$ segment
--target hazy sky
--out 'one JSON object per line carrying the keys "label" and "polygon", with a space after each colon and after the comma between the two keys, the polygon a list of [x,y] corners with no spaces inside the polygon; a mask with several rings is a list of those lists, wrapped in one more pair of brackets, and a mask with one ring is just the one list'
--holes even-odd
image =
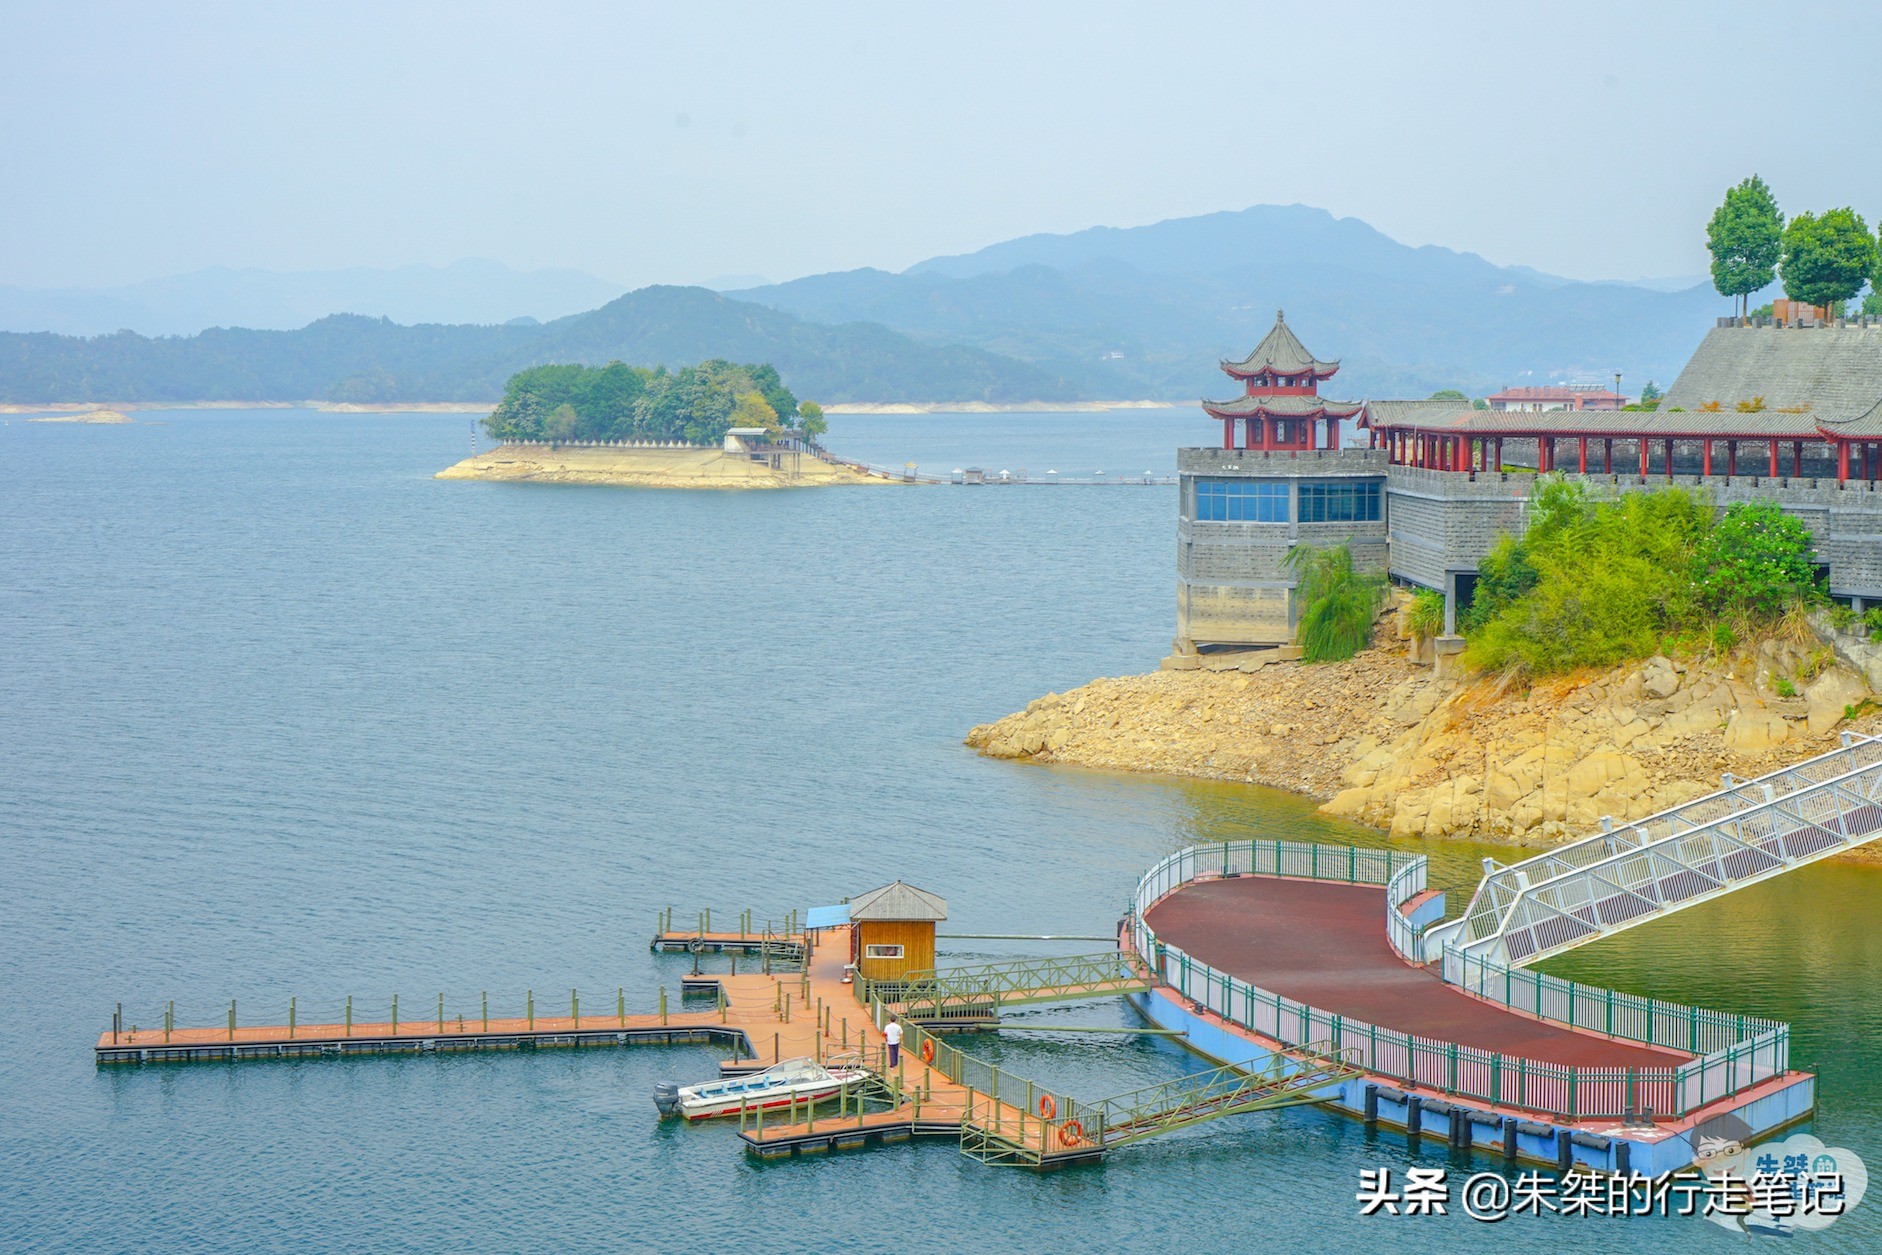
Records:
{"label": "hazy sky", "polygon": [[68,0],[0,0],[0,283],[36,286],[111,284],[212,265],[299,269],[494,258],[517,267],[576,267],[632,286],[754,272],[776,279],[865,264],[889,268],[1031,232],[1133,224],[1266,202],[1311,204],[1361,218],[1409,244],[1435,243],[1573,276],[1630,278],[1704,271],[1703,222],[1725,187],[1755,169],[1770,181],[1786,211],[1853,204],[1873,222],[1882,212],[1882,131],[1875,108],[1823,97],[1867,98],[1882,45],[1882,3],[1526,3],[1042,4],[544,3],[90,4]]}

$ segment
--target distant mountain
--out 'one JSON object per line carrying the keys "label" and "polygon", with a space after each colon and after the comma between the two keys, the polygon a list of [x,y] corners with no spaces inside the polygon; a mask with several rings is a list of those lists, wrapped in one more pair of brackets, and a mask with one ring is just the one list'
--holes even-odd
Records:
{"label": "distant mountain", "polygon": [[411,265],[399,268],[293,272],[215,268],[112,288],[82,289],[32,289],[0,286],[0,330],[88,335],[107,334],[126,329],[150,336],[189,335],[208,328],[294,329],[331,314],[358,314],[402,323],[495,324],[528,315],[542,321],[592,309],[624,292],[622,286],[572,270],[517,271],[491,260],[466,259],[444,266]]}
{"label": "distant mountain", "polygon": [[874,321],[929,341],[965,343],[1035,363],[1101,396],[1191,399],[1231,387],[1215,369],[1217,358],[1241,356],[1266,332],[1278,307],[1315,352],[1344,361],[1333,388],[1344,396],[1420,396],[1447,386],[1482,394],[1507,384],[1605,378],[1620,369],[1628,386],[1671,380],[1726,302],[1706,286],[1666,292],[1641,285],[1579,282],[1435,246],[1407,247],[1360,221],[1296,205],[1263,206],[1124,229],[1101,227],[1064,235],[1032,235],[963,255],[931,258],[898,275],[876,270],[842,272],[734,292],[734,296],[826,322]]}
{"label": "distant mountain", "polygon": [[71,401],[330,400],[359,402],[496,400],[510,374],[529,366],[561,362],[680,366],[713,357],[773,363],[796,395],[824,402],[855,400],[1071,400],[1085,395],[1075,381],[1045,368],[977,348],[924,343],[875,324],[821,324],[698,288],[646,287],[594,310],[541,324],[407,326],[357,315],[326,316],[299,330],[212,329],[190,337],[150,338],[129,332],[86,339],[45,333],[0,333],[0,401],[20,404]]}

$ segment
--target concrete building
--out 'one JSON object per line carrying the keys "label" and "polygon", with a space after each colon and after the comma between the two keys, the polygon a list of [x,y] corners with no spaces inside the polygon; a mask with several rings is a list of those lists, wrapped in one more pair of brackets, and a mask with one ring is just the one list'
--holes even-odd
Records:
{"label": "concrete building", "polygon": [[[1520,532],[1537,471],[1560,473],[1608,493],[1678,484],[1705,490],[1717,505],[1768,498],[1809,527],[1832,594],[1860,607],[1882,600],[1882,320],[1799,328],[1723,321],[1706,336],[1656,412],[1480,410],[1452,401],[1373,401],[1352,407],[1369,447],[1341,450],[1334,422],[1324,438],[1258,447],[1179,449],[1177,650],[1287,643],[1300,614],[1285,554],[1296,543],[1350,543],[1357,566],[1447,595],[1447,634],[1472,593],[1479,563],[1500,534]],[[1203,405],[1213,417],[1269,412],[1248,399]]]}

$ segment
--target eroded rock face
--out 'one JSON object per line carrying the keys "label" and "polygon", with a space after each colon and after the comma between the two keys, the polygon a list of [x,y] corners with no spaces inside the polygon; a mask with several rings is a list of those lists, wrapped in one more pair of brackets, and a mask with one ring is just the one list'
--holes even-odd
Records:
{"label": "eroded rock face", "polygon": [[1463,835],[1541,845],[1591,832],[1605,815],[1619,822],[1639,819],[1717,789],[1721,774],[1754,775],[1832,747],[1841,728],[1882,729],[1862,673],[1828,660],[1828,650],[1779,645],[1741,658],[1731,665],[1659,657],[1609,670],[1507,688],[1491,677],[1444,678],[1412,665],[1400,645],[1369,650],[1350,662],[1312,666],[1265,656],[1258,666],[1232,665],[1099,680],[1066,694],[1048,694],[1019,713],[973,730],[966,742],[991,756],[1242,780],[1324,797],[1323,811],[1408,836]]}

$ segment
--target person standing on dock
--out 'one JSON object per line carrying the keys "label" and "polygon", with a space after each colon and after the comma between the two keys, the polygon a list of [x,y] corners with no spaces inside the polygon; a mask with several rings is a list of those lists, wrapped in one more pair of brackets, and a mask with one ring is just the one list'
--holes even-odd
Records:
{"label": "person standing on dock", "polygon": [[903,1035],[903,1031],[899,1021],[891,1020],[886,1027],[884,1031],[888,1055],[888,1069],[896,1069],[899,1065],[899,1054]]}

